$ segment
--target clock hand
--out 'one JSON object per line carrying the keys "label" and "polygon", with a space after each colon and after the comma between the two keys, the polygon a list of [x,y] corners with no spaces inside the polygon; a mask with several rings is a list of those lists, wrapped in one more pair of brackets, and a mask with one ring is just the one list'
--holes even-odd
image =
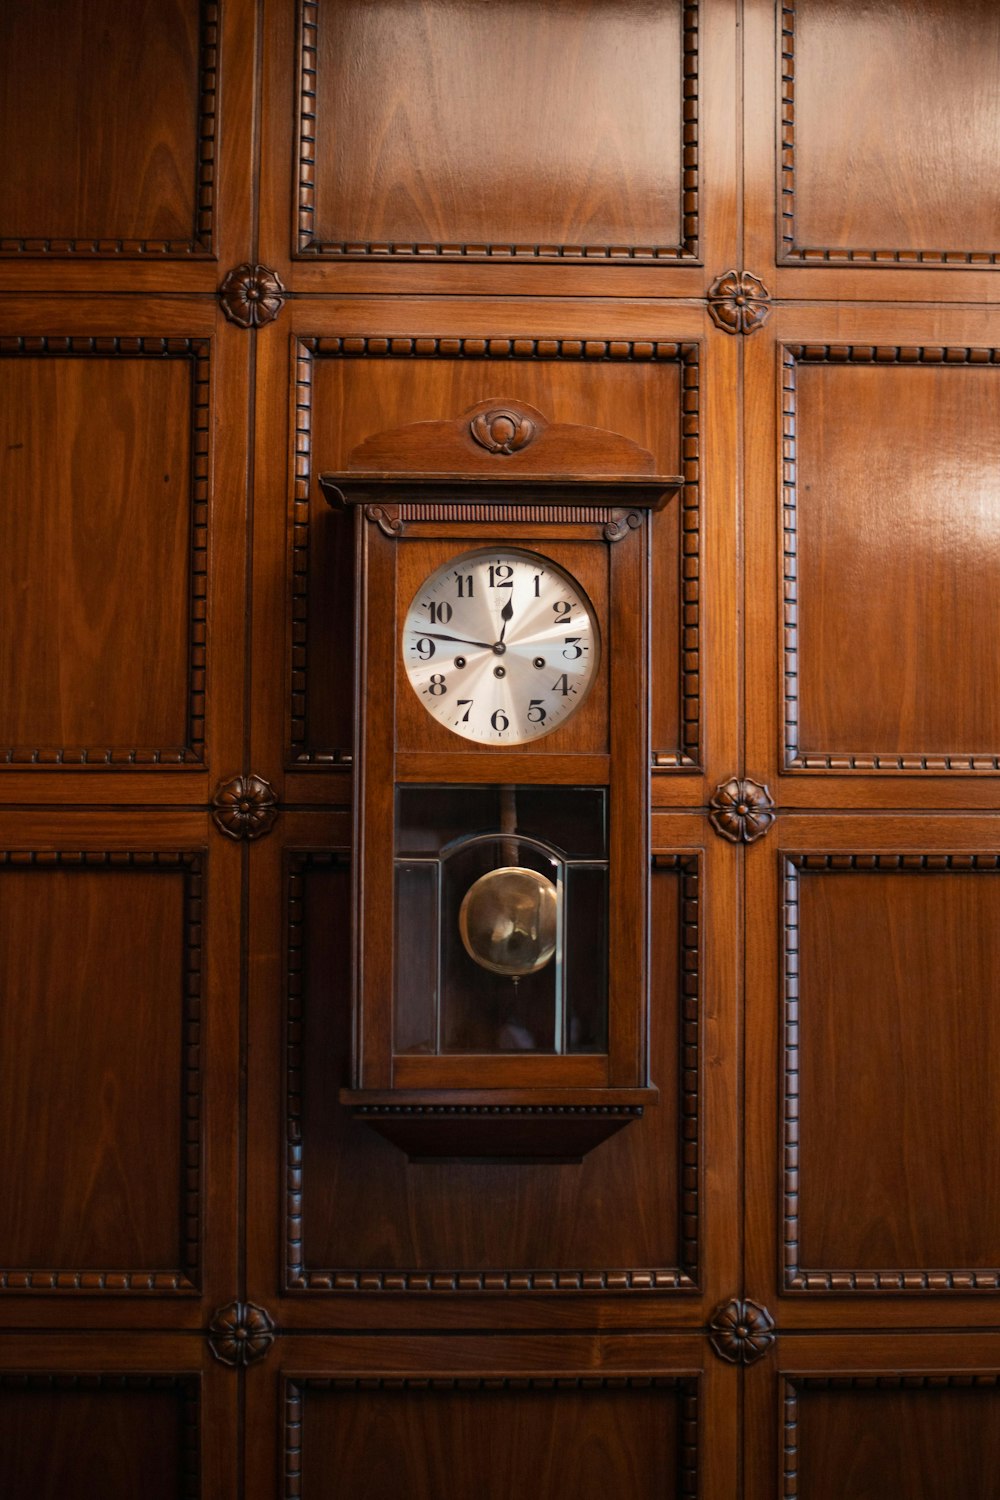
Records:
{"label": "clock hand", "polygon": [[494,644],[481,641],[477,641],[465,638],[456,637],[452,635],[425,631],[420,631],[420,637],[480,647],[491,651]]}
{"label": "clock hand", "polygon": [[503,645],[506,628],[510,621],[513,615],[513,608],[512,599],[509,598],[501,611],[500,617],[503,622],[502,628],[497,645]]}

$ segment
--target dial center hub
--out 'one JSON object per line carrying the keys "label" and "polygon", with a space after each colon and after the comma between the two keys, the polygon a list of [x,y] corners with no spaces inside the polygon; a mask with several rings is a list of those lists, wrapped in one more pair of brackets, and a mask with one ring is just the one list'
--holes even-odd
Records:
{"label": "dial center hub", "polygon": [[505,654],[507,647],[503,642],[495,642],[492,647],[494,654],[499,655]]}

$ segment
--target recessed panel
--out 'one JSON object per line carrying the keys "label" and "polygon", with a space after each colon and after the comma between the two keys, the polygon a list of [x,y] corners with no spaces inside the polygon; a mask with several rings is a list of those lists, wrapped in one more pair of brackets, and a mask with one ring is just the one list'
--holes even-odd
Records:
{"label": "recessed panel", "polygon": [[472,5],[436,0],[385,7],[351,1],[331,8],[305,0],[301,5],[301,108],[297,247],[300,253],[336,254],[587,257],[673,260],[697,254],[697,6],[646,0],[592,5],[555,0],[529,5],[514,0]]}
{"label": "recessed panel", "polygon": [[82,340],[19,340],[0,365],[0,764],[174,764],[202,759],[204,732],[205,581],[207,534],[207,363],[205,346],[184,340]]}
{"label": "recessed panel", "polygon": [[885,1496],[904,1497],[910,1500],[968,1500],[993,1494],[1000,1460],[1000,1389],[995,1375],[882,1375],[790,1378],[785,1385],[784,1484],[781,1493],[788,1500],[857,1500]]}
{"label": "recessed panel", "polygon": [[[371,435],[411,422],[450,418],[487,398],[508,397],[537,406],[549,419],[618,431],[653,452],[657,473],[685,473],[685,490],[654,518],[652,636],[651,742],[658,764],[679,769],[696,764],[701,740],[700,669],[700,523],[699,366],[697,345],[555,340],[370,339],[366,340],[312,339],[300,343],[297,370],[296,481],[290,564],[292,576],[292,698],[290,710],[291,764],[323,764],[342,759],[352,747],[353,553],[350,518],[332,511],[320,495],[314,472],[345,468],[351,450]],[[323,671],[316,666],[318,645],[323,644]]]}
{"label": "recessed panel", "polygon": [[993,690],[1000,643],[1000,374],[990,350],[796,346],[785,350],[785,741],[788,766],[818,770],[963,772],[1000,769],[1000,695]]}
{"label": "recessed panel", "polygon": [[398,1500],[435,1500],[445,1493],[457,1500],[505,1500],[522,1495],[537,1500],[605,1500],[612,1495],[628,1495],[631,1500],[662,1500],[696,1494],[697,1473],[697,1380],[660,1378],[607,1380],[595,1379],[379,1381],[296,1380],[286,1385],[286,1473],[296,1475],[296,1494],[307,1500]]}
{"label": "recessed panel", "polygon": [[994,1124],[1000,1079],[1000,1015],[996,1003],[996,976],[1000,968],[1000,861],[995,856],[797,856],[786,863],[785,992],[785,1225],[786,1283],[801,1290],[924,1291],[992,1290],[1000,1284],[1000,1230],[995,1209],[1000,1196],[1000,1146]]}
{"label": "recessed panel", "polygon": [[463,1273],[463,1286],[475,1290],[555,1290],[557,1267],[560,1287],[672,1288],[693,1285],[699,1266],[700,1055],[699,870],[695,856],[661,856],[652,879],[653,970],[651,1076],[660,1093],[645,1115],[572,1166],[410,1162],[400,1150],[348,1115],[336,1095],[350,1080],[348,866],[334,855],[292,855],[288,873],[288,1118],[286,1274],[290,1285],[307,1289],[411,1286],[426,1291],[431,1271],[443,1272],[434,1285],[451,1288],[453,1276]]}
{"label": "recessed panel", "polygon": [[0,1046],[0,1203],[0,1268],[5,1288],[51,1290],[60,1271],[69,1290],[167,1290],[193,1282],[198,1264],[200,880],[197,856],[89,855],[6,855],[0,869]]}
{"label": "recessed panel", "polygon": [[49,1500],[120,1500],[195,1500],[199,1493],[198,1378],[152,1375],[24,1375],[0,1375],[0,1492],[5,1496]]}
{"label": "recessed panel", "polygon": [[0,93],[0,134],[5,151],[3,200],[0,204],[0,253],[97,255],[204,254],[210,251],[214,148],[217,5],[186,0],[132,0],[126,9],[114,0],[88,0],[85,5],[58,0],[0,6],[0,54],[6,59],[4,88]]}
{"label": "recessed panel", "polygon": [[995,85],[1000,53],[1000,14],[993,0],[886,0],[875,6],[812,0],[784,0],[779,8],[782,82],[782,222],[779,230],[784,258],[804,264],[825,261],[897,265],[992,265],[1000,256],[1000,204],[994,186],[996,142],[1000,128],[1000,100]]}

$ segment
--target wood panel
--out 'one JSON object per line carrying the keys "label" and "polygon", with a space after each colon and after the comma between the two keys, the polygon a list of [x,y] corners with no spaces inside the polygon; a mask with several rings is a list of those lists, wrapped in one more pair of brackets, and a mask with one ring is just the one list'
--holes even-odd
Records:
{"label": "wood panel", "polygon": [[630,1496],[661,1500],[698,1493],[698,1379],[662,1376],[632,1378],[399,1380],[288,1379],[284,1391],[286,1465],[297,1477],[294,1493],[308,1500],[347,1492],[355,1500],[391,1500],[401,1492],[426,1500],[440,1493],[440,1475],[448,1473],[448,1494],[458,1500],[503,1500],[526,1492],[540,1500],[593,1500],[626,1488]]}
{"label": "wood panel", "polygon": [[[981,816],[780,815],[773,848],[752,850],[748,859],[748,1106],[750,1117],[748,1252],[750,1290],[790,1327],[814,1326],[988,1326],[1000,1275],[994,1210],[1000,1162],[991,1144],[997,1046],[992,1000],[996,963],[997,819]],[[781,966],[774,959],[775,938],[781,944]]]}
{"label": "wood panel", "polygon": [[997,519],[990,392],[1000,325],[991,312],[942,307],[838,307],[835,340],[828,308],[793,304],[780,306],[747,346],[747,767],[786,806],[993,808],[999,760],[993,744],[1000,726],[983,683],[991,680],[1000,625],[992,570]]}
{"label": "wood panel", "polygon": [[0,1192],[7,1206],[0,1235],[0,1283],[6,1290],[191,1291],[199,1285],[202,1230],[201,929],[204,854],[90,852],[86,854],[17,853],[0,855],[0,985],[15,1002],[2,1008],[4,1139],[25,1147],[2,1153]]}
{"label": "wood panel", "polygon": [[918,8],[897,0],[861,8],[812,0],[782,0],[780,38],[782,147],[780,253],[787,261],[825,261],[906,265],[993,265],[1000,259],[1000,210],[991,187],[993,161],[989,143],[1000,127],[1000,106],[993,83],[1000,54],[1000,16],[989,0],[923,0]]}
{"label": "wood panel", "polygon": [[0,1488],[9,1495],[31,1494],[45,1500],[90,1500],[96,1493],[110,1500],[132,1500],[139,1492],[153,1500],[195,1500],[201,1495],[199,1439],[199,1382],[197,1377],[162,1375],[60,1375],[36,1374],[0,1374]]}
{"label": "wood panel", "polygon": [[989,680],[1000,641],[1000,587],[993,539],[1000,516],[1000,502],[994,480],[1000,451],[1000,431],[994,419],[997,351],[985,347],[809,345],[782,348],[785,601],[785,698],[786,766],[807,769],[944,772],[1000,769],[1000,706],[982,684]]}
{"label": "wood panel", "polygon": [[786,1286],[804,1289],[994,1289],[1000,1285],[1000,1247],[992,1206],[1000,1189],[1000,1154],[993,1150],[991,1122],[1000,1039],[992,991],[1000,950],[1000,865],[995,855],[861,854],[784,856],[785,1020]]}
{"label": "wood panel", "polygon": [[1000,1351],[996,1334],[912,1333],[902,1336],[857,1334],[807,1334],[779,1343],[772,1361],[749,1368],[745,1381],[749,1463],[745,1471],[747,1500],[770,1500],[776,1493],[797,1500],[854,1500],[884,1494],[924,1500],[957,1500],[990,1493],[997,1459]]}
{"label": "wood panel", "polygon": [[[346,869],[329,856],[291,853],[288,870],[287,967],[293,983],[289,1014],[288,1138],[290,1143],[287,1285],[300,1291],[461,1283],[485,1291],[566,1287],[695,1288],[701,1271],[698,1252],[699,1113],[699,872],[697,856],[663,856],[653,885],[658,990],[651,1050],[651,1073],[661,1099],[644,1117],[575,1166],[408,1163],[404,1155],[347,1114],[335,1094],[350,1081]],[[682,1025],[686,1044],[683,1078],[680,1051]]]}
{"label": "wood panel", "polygon": [[0,1482],[4,1496],[38,1496],[42,1500],[92,1500],[96,1496],[127,1500],[143,1493],[164,1500],[238,1500],[240,1471],[234,1459],[237,1431],[237,1384],[231,1371],[213,1360],[204,1340],[177,1333],[62,1333],[4,1333],[0,1338]]}
{"label": "wood panel", "polygon": [[124,16],[113,0],[93,0],[84,7],[69,0],[41,0],[35,4],[5,6],[0,22],[0,52],[7,60],[4,89],[0,94],[0,135],[5,143],[4,195],[0,221],[0,254],[39,256],[205,256],[213,250],[218,5],[209,0],[141,0]]}
{"label": "wood panel", "polygon": [[25,338],[0,340],[0,484],[4,493],[0,646],[0,753],[6,765],[175,765],[204,759],[210,398],[209,344],[205,339]]}
{"label": "wood panel", "polygon": [[575,3],[497,4],[473,9],[442,0],[393,11],[347,4],[327,11],[312,0],[301,0],[297,254],[499,256],[677,259],[698,254],[698,5],[587,6]]}
{"label": "wood panel", "polygon": [[[641,1500],[698,1495],[705,1500],[722,1500],[736,1493],[733,1435],[735,1371],[705,1355],[705,1343],[695,1335],[510,1334],[498,1330],[492,1339],[471,1335],[386,1336],[376,1341],[350,1336],[313,1335],[285,1340],[274,1361],[248,1376],[248,1500],[351,1494],[370,1498],[406,1494],[507,1497],[516,1494],[555,1496],[624,1493]],[[279,1432],[264,1416],[283,1414]]]}

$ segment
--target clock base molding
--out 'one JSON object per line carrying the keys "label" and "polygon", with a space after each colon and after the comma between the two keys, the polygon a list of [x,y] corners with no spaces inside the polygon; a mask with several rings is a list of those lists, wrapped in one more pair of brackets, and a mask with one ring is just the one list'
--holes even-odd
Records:
{"label": "clock base molding", "polygon": [[633,1121],[642,1118],[645,1108],[658,1101],[658,1089],[648,1088],[576,1090],[448,1090],[444,1091],[340,1090],[340,1101],[355,1119],[370,1127],[404,1152],[411,1161],[533,1161],[568,1164],[580,1162],[586,1154]]}

